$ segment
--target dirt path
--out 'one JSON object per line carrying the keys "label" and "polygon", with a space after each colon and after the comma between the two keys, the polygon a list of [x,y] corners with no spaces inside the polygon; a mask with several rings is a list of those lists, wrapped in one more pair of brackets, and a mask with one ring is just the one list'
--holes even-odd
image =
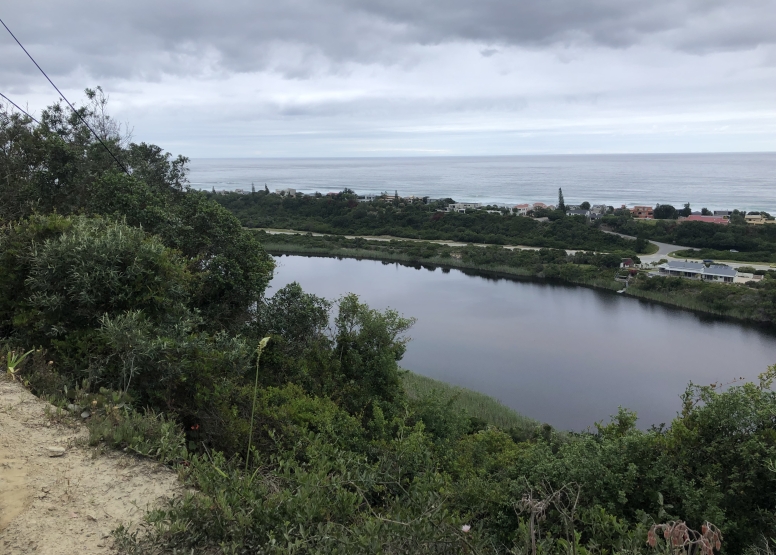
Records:
{"label": "dirt path", "polygon": [[[394,241],[434,243],[454,247],[459,247],[474,246],[481,247],[498,246],[510,250],[541,250],[542,247],[538,247],[518,245],[502,245],[479,243],[470,243],[442,240],[431,240],[407,238],[383,235],[381,236],[356,235],[341,235],[318,233],[284,229],[264,228],[243,228],[255,231],[263,231],[271,235],[307,235],[308,233],[312,236],[321,237],[343,237],[347,239],[363,239],[371,241],[387,242]],[[572,255],[581,251],[570,249],[566,249],[567,253]]]}
{"label": "dirt path", "polygon": [[[138,523],[147,508],[179,493],[180,489],[175,473],[160,465],[114,452],[96,456],[92,450],[77,445],[77,439],[87,436],[84,426],[73,428],[51,423],[45,412],[47,405],[20,386],[0,375],[0,553],[7,555],[33,553],[37,555],[86,555],[115,553],[110,532],[121,524]],[[64,455],[51,457],[49,447],[66,449]]]}

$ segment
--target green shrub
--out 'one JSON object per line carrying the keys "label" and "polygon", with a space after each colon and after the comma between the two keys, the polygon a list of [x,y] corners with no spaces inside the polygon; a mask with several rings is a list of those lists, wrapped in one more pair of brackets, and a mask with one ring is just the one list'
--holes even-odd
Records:
{"label": "green shrub", "polygon": [[97,445],[103,443],[111,447],[128,451],[146,457],[153,458],[165,464],[180,462],[188,457],[185,437],[178,422],[149,410],[142,413],[133,410],[127,406],[109,405],[101,408],[94,407],[92,417],[88,420],[89,438],[90,445]]}

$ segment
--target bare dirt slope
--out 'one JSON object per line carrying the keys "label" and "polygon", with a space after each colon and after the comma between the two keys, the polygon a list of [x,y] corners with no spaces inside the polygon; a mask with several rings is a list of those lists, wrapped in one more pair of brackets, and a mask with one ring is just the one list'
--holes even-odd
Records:
{"label": "bare dirt slope", "polygon": [[[110,532],[120,525],[139,522],[146,509],[180,493],[180,487],[175,474],[163,466],[114,452],[97,456],[93,450],[78,445],[77,439],[87,437],[84,426],[69,427],[53,423],[46,413],[47,404],[26,391],[23,387],[0,376],[0,553],[9,555],[32,553],[43,555],[86,555],[115,553]],[[51,457],[48,447],[66,448],[63,456]]]}

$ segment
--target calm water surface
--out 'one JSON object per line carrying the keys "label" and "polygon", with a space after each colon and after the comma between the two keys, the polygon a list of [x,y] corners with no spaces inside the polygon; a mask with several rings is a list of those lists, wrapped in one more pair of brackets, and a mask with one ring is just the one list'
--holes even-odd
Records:
{"label": "calm water surface", "polygon": [[581,430],[616,412],[619,404],[638,412],[641,427],[670,421],[680,408],[680,395],[689,381],[702,384],[744,377],[751,380],[776,361],[776,336],[763,330],[709,318],[608,293],[577,287],[471,276],[458,271],[418,269],[375,261],[285,256],[277,257],[278,267],[271,287],[276,289],[296,280],[306,291],[332,299],[352,291],[373,308],[393,308],[418,320],[410,333],[412,339],[401,365],[415,372],[491,395],[519,412],[561,428]]}

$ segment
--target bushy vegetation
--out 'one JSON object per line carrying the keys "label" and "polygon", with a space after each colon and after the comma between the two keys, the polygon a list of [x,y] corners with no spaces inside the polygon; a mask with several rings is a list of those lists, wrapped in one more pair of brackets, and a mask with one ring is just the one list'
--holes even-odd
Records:
{"label": "bushy vegetation", "polygon": [[[646,239],[705,250],[693,254],[694,259],[698,257],[757,262],[776,261],[776,225],[748,225],[740,218],[741,222],[737,223],[733,220],[727,225],[695,221],[657,220],[646,222],[635,220],[628,214],[604,216],[597,224],[621,233],[634,236],[641,235]],[[739,253],[731,253],[731,248]]]}
{"label": "bushy vegetation", "polygon": [[[99,95],[91,95],[98,105],[82,109],[131,173],[123,174],[79,122],[55,106],[43,114],[41,125],[0,112],[0,200],[0,341],[14,376],[67,411],[89,413],[90,440],[177,465],[191,492],[148,515],[146,535],[117,531],[118,546],[126,553],[563,553],[648,553],[654,544],[673,554],[687,551],[658,543],[653,525],[677,531],[677,519],[706,535],[709,520],[721,528],[725,552],[737,554],[776,533],[776,395],[772,390],[776,366],[763,375],[760,383],[720,388],[689,386],[681,414],[667,427],[638,430],[635,415],[625,410],[585,434],[562,433],[497,409],[472,394],[436,387],[399,369],[412,320],[392,311],[374,311],[349,294],[333,302],[310,295],[293,283],[267,299],[264,292],[274,266],[254,234],[218,204],[185,187],[184,160],[172,160],[157,147],[125,143],[100,113]],[[545,268],[572,266],[563,252],[550,250],[504,254]],[[607,268],[606,256],[582,253],[576,267]],[[411,247],[456,258],[447,248],[425,244]],[[476,263],[484,248],[460,251]]]}
{"label": "bushy vegetation", "polygon": [[300,195],[293,197],[260,191],[250,194],[224,193],[209,196],[237,216],[245,226],[255,228],[273,228],[337,234],[379,235],[428,240],[442,239],[474,243],[524,245],[560,249],[568,248],[607,252],[624,251],[636,252],[636,245],[634,241],[601,232],[593,227],[582,217],[566,217],[562,212],[549,222],[541,222],[531,218],[507,216],[477,210],[469,213],[443,212],[444,203],[424,204],[420,202],[408,204],[379,201],[359,203],[355,194],[345,191],[338,194],[316,197]]}
{"label": "bushy vegetation", "polygon": [[679,306],[732,317],[762,322],[772,326],[776,319],[776,272],[766,272],[762,281],[735,286],[725,284],[704,282],[679,278],[664,277],[648,278],[642,275],[629,290],[630,294]]}

